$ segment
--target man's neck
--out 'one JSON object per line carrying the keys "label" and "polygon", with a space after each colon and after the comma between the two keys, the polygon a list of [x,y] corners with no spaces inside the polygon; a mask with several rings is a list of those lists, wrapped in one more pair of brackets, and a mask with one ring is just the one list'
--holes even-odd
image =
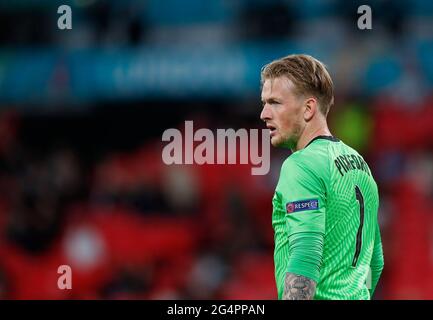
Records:
{"label": "man's neck", "polygon": [[305,130],[298,141],[297,145],[296,146],[296,151],[300,150],[306,147],[308,143],[316,137],[319,136],[333,136],[326,125],[320,127],[313,130]]}

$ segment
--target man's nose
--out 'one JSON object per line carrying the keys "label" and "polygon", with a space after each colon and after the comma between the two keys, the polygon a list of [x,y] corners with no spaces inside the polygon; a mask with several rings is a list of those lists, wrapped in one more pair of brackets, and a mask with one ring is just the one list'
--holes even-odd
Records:
{"label": "man's nose", "polygon": [[268,105],[265,105],[262,110],[261,114],[260,115],[261,120],[264,121],[271,119],[271,113],[269,109],[270,108],[266,106]]}

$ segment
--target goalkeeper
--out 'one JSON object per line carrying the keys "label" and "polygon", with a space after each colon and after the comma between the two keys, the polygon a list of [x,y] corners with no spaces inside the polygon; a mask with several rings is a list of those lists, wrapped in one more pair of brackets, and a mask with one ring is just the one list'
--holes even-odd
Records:
{"label": "goalkeeper", "polygon": [[384,265],[382,246],[377,214],[379,203],[378,189],[369,167],[361,155],[332,135],[327,126],[327,114],[333,103],[333,82],[324,65],[313,57],[306,55],[291,55],[265,65],[261,72],[263,109],[260,116],[270,131],[271,143],[274,147],[288,148],[293,152],[283,163],[273,199],[272,223],[275,235],[275,247],[274,251],[275,275],[279,299],[299,300],[316,299],[371,299]]}

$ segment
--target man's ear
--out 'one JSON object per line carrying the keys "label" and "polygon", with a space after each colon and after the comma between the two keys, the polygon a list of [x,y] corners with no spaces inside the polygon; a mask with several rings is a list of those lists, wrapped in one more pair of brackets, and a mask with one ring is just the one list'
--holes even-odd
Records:
{"label": "man's ear", "polygon": [[317,99],[313,97],[310,97],[306,99],[304,103],[305,103],[304,120],[308,122],[309,121],[313,118],[316,113],[317,111],[318,113],[318,108]]}

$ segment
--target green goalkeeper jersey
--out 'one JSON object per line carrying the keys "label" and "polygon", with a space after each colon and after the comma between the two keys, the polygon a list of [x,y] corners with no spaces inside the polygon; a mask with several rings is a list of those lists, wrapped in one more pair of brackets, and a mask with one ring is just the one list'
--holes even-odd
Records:
{"label": "green goalkeeper jersey", "polygon": [[275,275],[279,299],[283,297],[285,275],[288,272],[304,276],[316,281],[317,285],[314,299],[370,299],[383,267],[383,255],[377,216],[379,202],[378,189],[368,165],[356,151],[333,136],[318,136],[303,149],[296,151],[286,159],[282,166],[280,176],[273,199],[273,207],[272,224],[274,229],[275,249],[274,253]]}

